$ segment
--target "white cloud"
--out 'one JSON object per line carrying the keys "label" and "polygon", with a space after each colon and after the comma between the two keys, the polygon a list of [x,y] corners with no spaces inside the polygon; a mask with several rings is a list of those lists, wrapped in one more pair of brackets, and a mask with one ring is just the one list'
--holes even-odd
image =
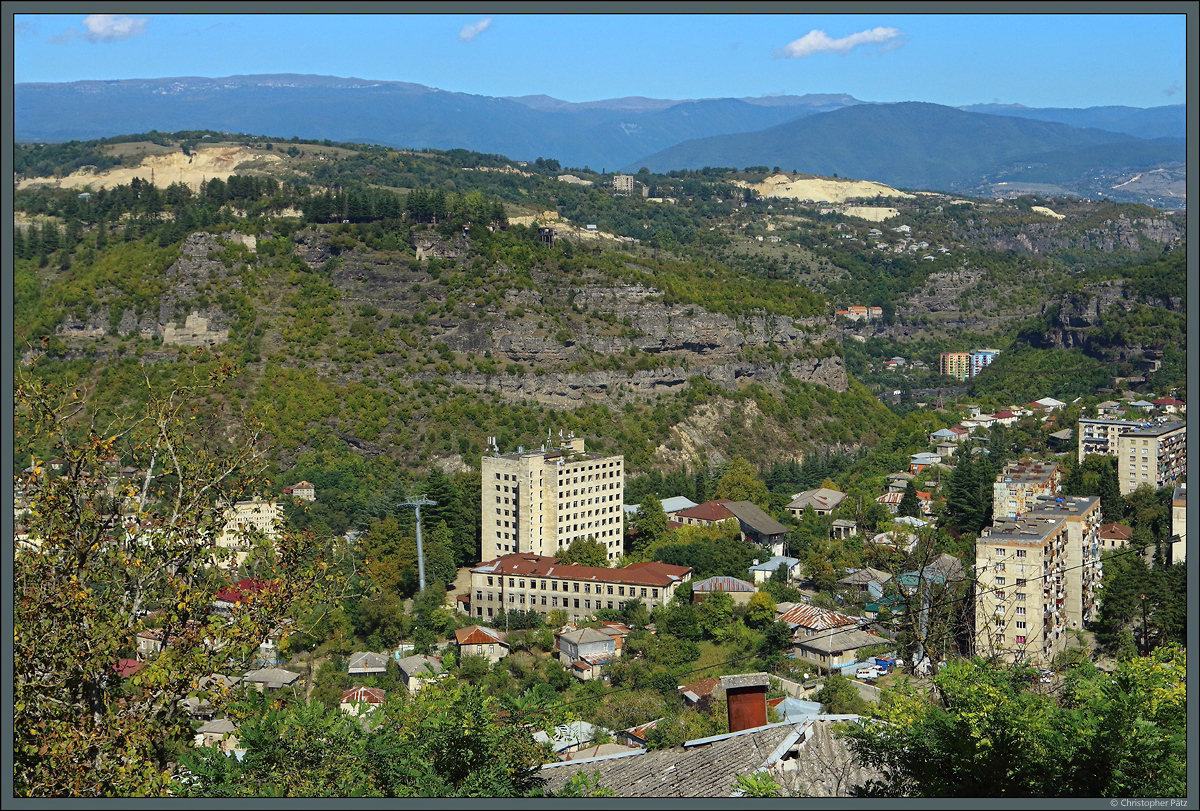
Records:
{"label": "white cloud", "polygon": [[482,18],[476,22],[465,25],[461,28],[458,35],[460,40],[464,42],[471,42],[480,34],[490,26],[492,22],[492,18]]}
{"label": "white cloud", "polygon": [[903,35],[900,30],[892,27],[876,27],[835,39],[828,36],[824,30],[814,29],[804,36],[789,43],[781,49],[782,55],[792,58],[805,57],[819,52],[830,51],[844,54],[861,45],[878,44],[887,43],[887,51],[903,44]]}
{"label": "white cloud", "polygon": [[150,18],[108,14],[93,14],[84,18],[83,23],[86,29],[83,36],[90,41],[107,41],[124,39],[142,34]]}

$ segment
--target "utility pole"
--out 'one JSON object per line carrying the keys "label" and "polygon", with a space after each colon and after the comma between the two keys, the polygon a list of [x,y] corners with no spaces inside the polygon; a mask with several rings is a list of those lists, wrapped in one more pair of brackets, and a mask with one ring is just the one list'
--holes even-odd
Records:
{"label": "utility pole", "polygon": [[425,568],[422,539],[422,523],[420,510],[421,506],[437,505],[435,501],[429,499],[423,494],[414,499],[399,503],[396,507],[414,507],[416,520],[416,541],[418,556],[419,578],[419,588],[422,593],[426,587]]}

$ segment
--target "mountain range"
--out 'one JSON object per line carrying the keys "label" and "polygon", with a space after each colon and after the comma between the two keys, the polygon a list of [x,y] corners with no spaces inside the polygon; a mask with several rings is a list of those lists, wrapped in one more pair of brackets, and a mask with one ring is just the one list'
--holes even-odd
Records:
{"label": "mountain range", "polygon": [[518,159],[553,158],[565,166],[604,171],[766,165],[808,173],[858,177],[910,188],[935,188],[985,192],[1007,172],[1021,171],[1023,183],[1048,183],[1065,193],[1092,194],[1084,178],[1109,189],[1135,174],[1184,163],[1185,107],[1181,105],[1144,109],[1126,107],[1030,108],[1014,105],[975,105],[961,109],[919,102],[882,104],[863,101],[843,93],[679,100],[632,97],[572,103],[543,95],[500,98],[439,90],[414,83],[305,75],[281,74],[214,78],[186,77],[57,83],[23,83],[14,85],[14,130],[17,141],[78,140],[138,132],[201,129],[370,143],[409,148],[466,149]]}

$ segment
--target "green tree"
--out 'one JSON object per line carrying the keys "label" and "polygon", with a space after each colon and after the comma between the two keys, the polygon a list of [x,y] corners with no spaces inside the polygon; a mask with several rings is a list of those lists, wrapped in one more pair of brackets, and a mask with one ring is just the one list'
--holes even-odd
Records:
{"label": "green tree", "polygon": [[717,483],[714,491],[717,498],[724,498],[734,501],[748,501],[764,509],[769,507],[770,496],[767,486],[759,477],[748,461],[743,456],[735,456]]}
{"label": "green tree", "polygon": [[425,685],[416,695],[390,694],[386,703],[371,713],[372,726],[365,726],[356,718],[314,702],[277,710],[252,701],[234,707],[240,744],[248,751],[242,760],[231,758],[215,746],[187,751],[180,758],[193,776],[176,790],[177,796],[203,797],[306,796],[335,797],[358,796],[393,797],[533,797],[541,792],[540,764],[549,754],[528,729],[500,720],[497,701],[485,697],[479,689],[450,678]]}
{"label": "green tree", "polygon": [[921,513],[920,505],[915,486],[913,481],[908,481],[897,511],[900,516],[915,517],[920,517]]}
{"label": "green tree", "polygon": [[586,566],[605,567],[609,565],[606,546],[590,536],[586,538],[576,538],[566,550],[559,549],[555,556],[559,558],[561,563]]}
{"label": "green tree", "polygon": [[667,534],[668,518],[656,494],[651,493],[644,497],[632,522],[633,536],[632,554],[639,555],[649,546],[664,540]]}
{"label": "green tree", "polygon": [[854,684],[839,672],[833,672],[826,677],[822,689],[815,694],[814,698],[821,703],[824,711],[831,714],[844,714],[848,713],[866,715],[869,709],[865,701],[859,694]]}
{"label": "green tree", "polygon": [[722,638],[733,621],[733,598],[726,592],[718,590],[705,594],[702,600],[695,604],[695,612],[702,631],[707,638],[713,639]]}
{"label": "green tree", "polygon": [[849,732],[849,745],[862,764],[884,775],[855,789],[860,796],[949,797],[1183,797],[1186,791],[1185,656],[1181,648],[1169,646],[1119,664],[1111,676],[1085,665],[1068,675],[1061,700],[1037,688],[1039,682],[1032,668],[998,668],[977,660],[952,661],[935,676],[939,702],[909,702],[906,712],[893,714],[889,723],[867,723]]}
{"label": "green tree", "polygon": [[745,622],[751,627],[758,629],[766,628],[774,621],[776,604],[770,593],[763,591],[757,591],[751,597],[746,608]]}

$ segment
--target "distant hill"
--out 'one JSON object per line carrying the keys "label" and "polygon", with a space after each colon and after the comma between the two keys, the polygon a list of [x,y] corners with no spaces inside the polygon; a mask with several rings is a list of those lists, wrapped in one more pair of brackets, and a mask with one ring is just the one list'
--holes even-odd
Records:
{"label": "distant hill", "polygon": [[712,166],[768,165],[805,173],[854,177],[906,188],[952,189],[974,187],[994,168],[1012,164],[1034,155],[1044,156],[1058,152],[1067,157],[1075,151],[1120,144],[1122,163],[1140,163],[1140,152],[1150,164],[1161,159],[1162,145],[1121,134],[1094,129],[1080,129],[1060,123],[966,112],[951,107],[917,102],[889,104],[863,104],[806,117],[752,133],[717,136],[685,142],[626,165],[629,170],[645,164],[651,171]]}
{"label": "distant hill", "polygon": [[1166,137],[1175,138],[1185,138],[1187,129],[1186,108],[1184,104],[1145,108],[1138,108],[1123,106],[1103,106],[1084,108],[1032,108],[1021,105],[979,104],[960,107],[963,111],[1062,123],[1076,127],[1101,129],[1149,139]]}
{"label": "distant hill", "polygon": [[519,159],[554,158],[567,166],[612,168],[687,139],[758,130],[798,117],[858,101],[846,95],[799,96],[675,101],[635,97],[573,104],[542,95],[505,99],[445,91],[412,83],[323,76],[282,74],[210,78],[192,77],[60,83],[27,83],[14,85],[14,128],[17,141],[85,140],[132,132],[208,129],[370,143],[409,148],[467,149]]}

